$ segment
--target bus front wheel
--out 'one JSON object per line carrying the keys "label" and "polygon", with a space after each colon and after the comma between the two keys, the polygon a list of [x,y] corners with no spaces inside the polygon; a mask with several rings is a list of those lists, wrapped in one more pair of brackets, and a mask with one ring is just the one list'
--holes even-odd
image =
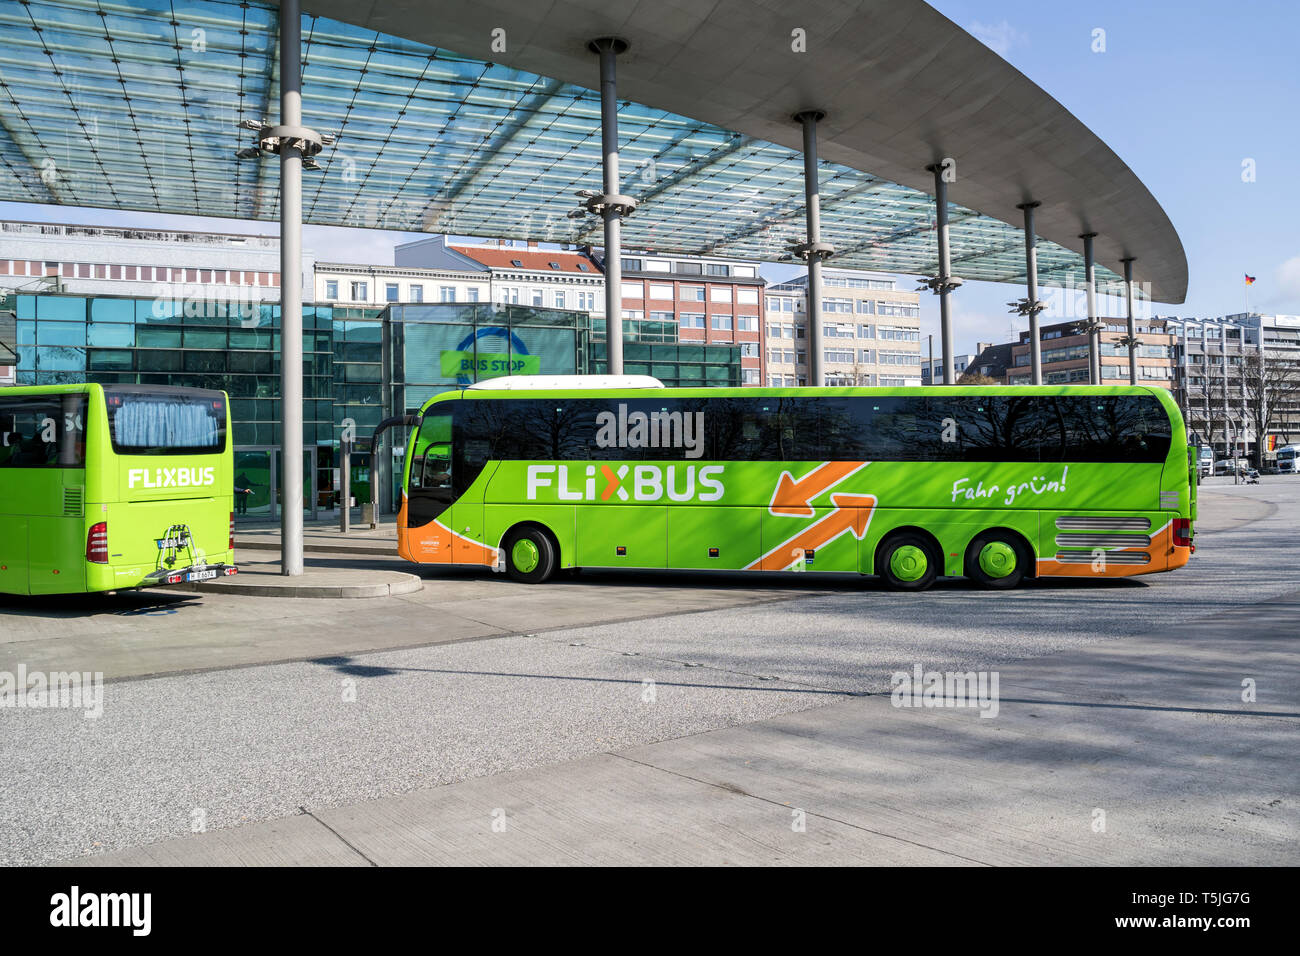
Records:
{"label": "bus front wheel", "polygon": [[931,541],[919,533],[905,532],[886,539],[877,553],[876,566],[880,577],[893,590],[920,591],[932,586],[942,568],[942,559]]}
{"label": "bus front wheel", "polygon": [[512,530],[503,544],[507,574],[511,579],[524,583],[535,584],[545,582],[553,575],[558,564],[558,549],[548,533],[536,526],[524,526]]}
{"label": "bus front wheel", "polygon": [[964,564],[966,576],[986,589],[1013,589],[1021,583],[1031,567],[1031,559],[1021,541],[1014,535],[995,531],[981,534],[972,541],[966,552]]}

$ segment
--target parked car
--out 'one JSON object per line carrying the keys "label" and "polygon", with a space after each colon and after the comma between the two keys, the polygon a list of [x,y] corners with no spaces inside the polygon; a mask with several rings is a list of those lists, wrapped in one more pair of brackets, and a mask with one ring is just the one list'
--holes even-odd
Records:
{"label": "parked car", "polygon": [[1222,459],[1214,462],[1213,474],[1217,476],[1228,475],[1232,475],[1235,463],[1229,459]]}

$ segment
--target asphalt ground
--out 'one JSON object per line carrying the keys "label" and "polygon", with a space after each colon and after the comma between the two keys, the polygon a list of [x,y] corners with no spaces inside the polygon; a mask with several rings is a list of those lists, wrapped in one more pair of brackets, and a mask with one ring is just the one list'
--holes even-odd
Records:
{"label": "asphalt ground", "polygon": [[[406,794],[503,773],[567,766],[569,762],[752,727],[800,713],[813,722],[864,695],[883,692],[897,669],[981,670],[1041,659],[1047,664],[1110,641],[1119,649],[1137,636],[1207,626],[1226,643],[1262,627],[1259,609],[1300,588],[1300,556],[1293,541],[1300,482],[1278,479],[1250,487],[1212,479],[1204,485],[1195,559],[1177,573],[1115,582],[1041,581],[1014,593],[991,593],[946,580],[924,595],[896,594],[868,584],[791,576],[757,590],[735,576],[590,574],[558,586],[526,590],[495,577],[429,574],[421,594],[346,603],[195,595],[47,603],[7,602],[0,606],[0,670],[19,662],[153,661],[104,685],[103,717],[89,721],[78,710],[0,710],[0,745],[11,769],[0,784],[0,861],[12,864],[74,859],[187,835],[200,823],[209,831]],[[1270,712],[1300,712],[1293,686],[1272,689]],[[277,650],[298,661],[264,664]],[[334,634],[321,654],[320,632]],[[1068,721],[1064,707],[1047,718]]]}

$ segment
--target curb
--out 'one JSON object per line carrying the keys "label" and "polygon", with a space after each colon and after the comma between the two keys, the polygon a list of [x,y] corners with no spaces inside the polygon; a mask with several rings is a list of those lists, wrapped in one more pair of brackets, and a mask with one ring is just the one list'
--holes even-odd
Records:
{"label": "curb", "polygon": [[[317,545],[304,543],[303,552],[324,553],[349,553],[397,556],[395,539],[391,547],[357,546],[350,544],[340,544],[336,546]],[[235,550],[280,551],[282,546],[278,543],[264,542],[242,542],[236,539]]]}
{"label": "curb", "polygon": [[241,581],[238,576],[218,581],[204,582],[187,585],[181,589],[207,593],[224,593],[251,596],[289,598],[342,599],[371,598],[413,593],[423,589],[423,580],[415,575],[396,572],[390,572],[398,576],[397,580],[376,584],[352,585],[289,585],[263,584],[245,579]]}

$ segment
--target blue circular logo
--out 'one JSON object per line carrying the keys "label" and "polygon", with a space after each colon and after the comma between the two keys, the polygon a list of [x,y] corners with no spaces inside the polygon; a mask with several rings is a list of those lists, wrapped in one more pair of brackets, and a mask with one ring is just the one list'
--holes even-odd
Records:
{"label": "blue circular logo", "polygon": [[[508,340],[511,353],[521,355],[530,355],[529,351],[522,340],[512,331],[504,327],[483,327],[476,330],[464,338],[457,346],[457,351],[465,351],[474,348],[478,340],[482,338],[499,338]],[[467,375],[461,374],[456,377],[459,385],[466,386],[472,383],[472,379]]]}

